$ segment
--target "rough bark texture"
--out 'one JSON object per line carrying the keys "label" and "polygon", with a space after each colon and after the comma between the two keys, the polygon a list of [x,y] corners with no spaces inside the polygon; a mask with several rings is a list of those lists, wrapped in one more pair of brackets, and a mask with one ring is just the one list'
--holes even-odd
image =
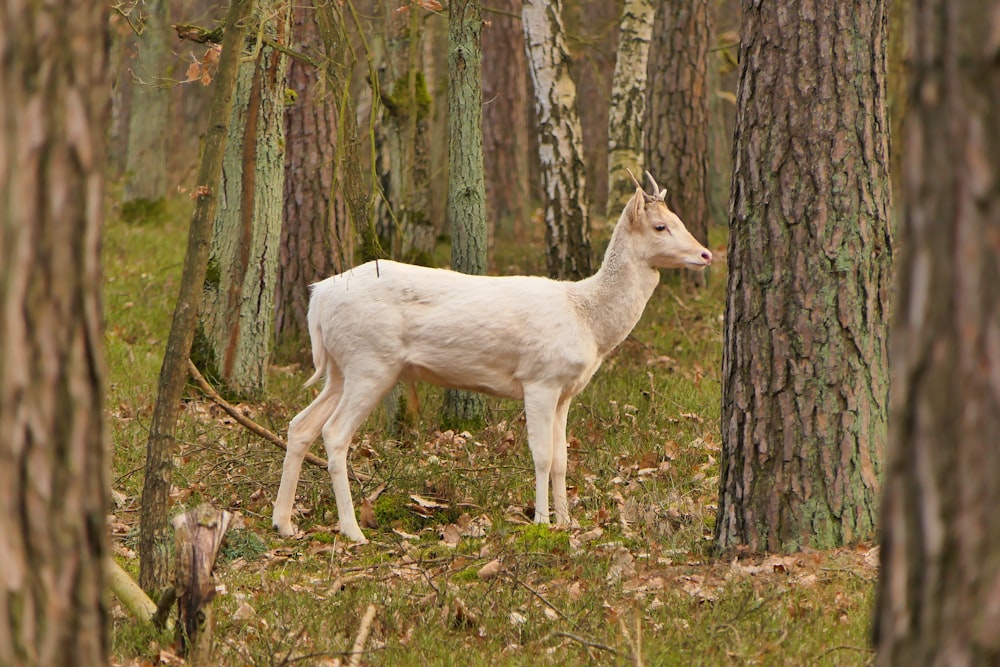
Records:
{"label": "rough bark texture", "polygon": [[107,488],[103,407],[104,360],[99,243],[104,192],[105,144],[108,121],[107,4],[66,1],[45,3],[5,3],[0,9],[0,186],[0,642],[0,665],[93,667],[108,664],[108,614],[103,598],[104,562],[107,552],[105,521]]}
{"label": "rough bark texture", "polygon": [[180,289],[160,372],[157,399],[150,423],[140,521],[140,584],[146,592],[160,591],[169,581],[169,546],[171,538],[167,521],[167,501],[172,479],[176,423],[182,394],[188,375],[185,360],[189,356],[201,305],[213,222],[220,197],[220,179],[237,73],[246,31],[245,21],[253,0],[232,0],[226,18],[225,33],[218,71],[214,80],[215,92],[209,114],[205,145],[197,179],[195,208],[192,216]]}
{"label": "rough bark texture", "polygon": [[562,1],[524,0],[522,12],[522,20],[531,75],[534,86],[544,200],[548,272],[551,277],[561,279],[579,279],[592,274],[592,260],[581,125],[576,110],[576,88],[569,70],[569,55],[566,46],[561,16]]}
{"label": "rough bark texture", "polygon": [[647,66],[655,9],[653,0],[625,0],[620,24],[618,49],[613,78],[608,133],[608,198],[606,212],[609,221],[616,221],[636,188],[625,170],[630,170],[637,178],[642,179],[644,170],[643,145],[647,84]]}
{"label": "rough bark texture", "polygon": [[[684,0],[669,2],[661,0],[658,4],[653,35],[656,44],[649,62],[649,102],[646,123],[647,153],[646,166],[668,192],[667,201],[699,242],[708,244],[709,210],[708,161],[709,157],[709,106],[708,59],[711,42],[710,14],[707,0]],[[704,273],[690,273],[696,281],[704,281]]]}
{"label": "rough bark texture", "polygon": [[[452,0],[449,6],[449,42],[448,55],[449,77],[449,175],[448,210],[451,232],[451,268],[464,273],[485,275],[487,266],[487,238],[482,125],[482,21],[479,0]],[[478,393],[450,390],[445,392],[444,421],[451,423],[471,422],[482,419],[483,399]]]}
{"label": "rough bark texture", "polygon": [[[205,302],[193,354],[194,361],[207,373],[214,376],[236,395],[255,396],[264,390],[273,333],[273,303],[275,292],[284,192],[284,108],[288,58],[266,44],[258,49],[256,58],[240,64],[222,176],[222,204],[217,211],[205,285]],[[280,43],[287,39],[289,6],[279,0],[257,10],[260,17],[270,17],[267,33]]]}
{"label": "rough bark texture", "polygon": [[[290,343],[308,356],[307,310],[311,283],[339,272],[352,265],[353,243],[345,202],[341,190],[334,188],[337,172],[338,135],[337,118],[338,90],[329,88],[323,70],[293,57],[290,61],[288,86],[295,94],[295,101],[285,111],[286,154],[284,188],[284,223],[281,230],[280,253],[275,300],[275,332],[277,341]],[[311,7],[295,5],[292,32],[295,50],[310,54],[323,54],[324,43],[320,36],[317,11]]]}
{"label": "rough bark texture", "polygon": [[885,81],[885,4],[879,0],[865,0],[847,4],[744,1],[731,205],[728,293],[724,327],[721,485],[716,537],[720,549],[744,544],[756,550],[787,551],[806,545],[821,549],[874,537],[882,453],[886,437],[888,388],[886,329],[891,259]]}
{"label": "rough bark texture", "polygon": [[169,76],[169,65],[171,60],[169,11],[168,0],[144,0],[143,7],[146,20],[142,34],[136,38],[138,56],[131,64],[132,79],[128,82],[132,91],[131,110],[129,120],[123,201],[123,216],[141,217],[149,208],[162,200],[167,190],[167,169],[166,149],[167,123],[170,107],[170,88],[163,84]]}
{"label": "rough bark texture", "polygon": [[879,665],[995,665],[1000,663],[1000,473],[1000,294],[1000,103],[1000,7],[995,0],[912,0],[910,78],[905,143],[905,207],[900,229],[902,251],[898,267],[892,338],[892,398],[882,523],[881,569],[875,631]]}
{"label": "rough bark texture", "polygon": [[529,98],[528,66],[526,60],[520,18],[521,0],[500,0],[489,4],[498,11],[488,15],[489,24],[482,32],[483,54],[483,137],[486,180],[487,225],[511,225],[514,238],[518,238],[529,222],[532,190],[529,179],[531,148],[528,126]]}

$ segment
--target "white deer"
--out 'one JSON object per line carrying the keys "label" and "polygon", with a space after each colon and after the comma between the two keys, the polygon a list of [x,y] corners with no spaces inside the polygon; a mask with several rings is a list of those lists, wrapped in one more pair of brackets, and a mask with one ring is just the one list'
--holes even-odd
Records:
{"label": "white deer", "polygon": [[702,268],[712,263],[712,254],[693,237],[664,201],[666,194],[647,171],[654,193],[646,193],[633,177],[637,189],[618,220],[599,271],[578,283],[525,276],[493,277],[471,275],[380,260],[368,263],[313,284],[308,317],[315,371],[307,385],[326,375],[326,385],[312,403],[291,420],[281,480],[273,511],[273,525],[283,537],[298,532],[291,520],[295,492],[304,456],[313,440],[322,432],[343,536],[358,543],[367,541],[356,520],[348,479],[347,456],[352,436],[395,382],[422,380],[446,387],[476,391],[524,401],[528,440],[535,468],[535,523],[549,524],[549,481],[551,477],[556,523],[568,524],[566,424],[571,399],[582,391],[607,355],[630,334],[659,282],[659,268]]}

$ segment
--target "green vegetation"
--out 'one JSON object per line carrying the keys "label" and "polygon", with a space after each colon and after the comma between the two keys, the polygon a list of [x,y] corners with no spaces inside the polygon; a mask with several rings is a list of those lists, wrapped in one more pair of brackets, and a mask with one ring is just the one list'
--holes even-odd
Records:
{"label": "green vegetation", "polygon": [[[271,504],[278,486],[283,452],[245,431],[191,388],[178,425],[179,450],[172,494],[173,514],[206,500],[241,515],[242,527],[230,533],[216,572],[226,591],[214,600],[218,665],[328,664],[350,649],[367,605],[377,607],[363,665],[633,665],[639,638],[645,665],[864,665],[872,661],[868,643],[875,560],[866,547],[780,557],[746,553],[718,561],[710,548],[717,492],[724,267],[719,266],[704,293],[677,282],[660,286],[635,332],[607,361],[572,408],[569,421],[572,529],[558,530],[530,525],[533,472],[519,403],[489,399],[485,427],[475,432],[447,432],[437,423],[442,391],[420,386],[420,417],[400,434],[389,436],[384,415],[377,411],[356,436],[350,462],[367,480],[352,483],[358,509],[369,495],[379,528],[368,528],[369,545],[346,545],[335,532],[336,510],[326,470],[306,465],[298,490],[300,538],[283,541],[270,530]],[[113,542],[118,560],[133,573],[136,567],[135,542],[148,423],[183,259],[189,201],[171,200],[164,216],[139,226],[111,220],[104,231],[108,373],[107,411],[113,445]],[[296,364],[272,367],[266,400],[240,406],[253,419],[278,434],[319,389],[302,387],[312,368]],[[138,628],[131,618],[114,610],[113,650],[115,664],[155,663],[170,639]],[[496,265],[506,272],[544,273],[542,249],[500,245]],[[711,249],[724,256],[724,238],[715,237]]]}

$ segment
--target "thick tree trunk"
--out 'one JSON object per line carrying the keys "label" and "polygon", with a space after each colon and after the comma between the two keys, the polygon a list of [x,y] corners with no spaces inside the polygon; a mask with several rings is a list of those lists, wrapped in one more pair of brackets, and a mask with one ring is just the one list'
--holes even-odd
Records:
{"label": "thick tree trunk", "polygon": [[620,24],[618,53],[613,78],[608,131],[608,198],[606,212],[609,223],[617,220],[636,188],[626,170],[630,170],[638,179],[643,179],[644,163],[643,146],[647,85],[647,66],[655,9],[653,0],[626,0]]}
{"label": "thick tree trunk", "polygon": [[568,67],[570,58],[566,47],[561,15],[562,1],[524,0],[522,18],[528,59],[534,87],[544,199],[548,272],[551,277],[561,279],[579,279],[592,274],[589,213],[586,197],[585,161],[582,146],[582,129],[576,110],[576,89]]}
{"label": "thick tree trunk", "polygon": [[881,569],[875,631],[879,665],[997,665],[1000,661],[1000,484],[1000,291],[1000,112],[1000,32],[1000,8],[994,0],[912,0],[910,42],[913,46],[906,127],[905,204],[900,230],[902,252],[898,267],[892,339],[892,399],[882,524]]}
{"label": "thick tree trunk", "polygon": [[122,214],[127,219],[139,219],[160,209],[167,190],[166,150],[167,123],[170,107],[170,89],[165,83],[169,76],[171,58],[169,8],[168,0],[145,0],[143,6],[146,19],[143,33],[136,38],[138,56],[131,68],[133,78],[129,83],[132,93],[129,121]]}
{"label": "thick tree trunk", "polygon": [[[353,264],[354,247],[345,202],[340,189],[335,189],[339,138],[336,109],[340,91],[328,88],[323,69],[294,58],[290,60],[288,88],[295,92],[295,101],[285,111],[286,154],[284,188],[284,223],[281,230],[280,253],[275,300],[275,332],[278,343],[289,343],[308,357],[307,315],[310,284],[345,269]],[[292,33],[296,50],[303,53],[316,54],[323,53],[324,43],[320,35],[317,9],[298,5],[294,7]]]}
{"label": "thick tree trunk", "polygon": [[756,550],[789,551],[806,545],[823,548],[874,538],[882,453],[886,437],[888,386],[886,331],[891,259],[886,109],[885,6],[881,0],[867,0],[846,4],[816,4],[807,9],[790,1],[774,3],[744,2],[729,245],[729,285],[724,329],[721,475],[716,537],[720,549],[744,544]]}
{"label": "thick tree trunk", "polygon": [[0,259],[0,663],[4,665],[88,667],[108,664],[108,616],[103,594],[106,553],[105,500],[107,493],[103,404],[104,362],[100,256],[106,142],[109,106],[107,4],[69,1],[41,3],[6,3],[0,11],[0,34],[5,44],[0,56]]}
{"label": "thick tree trunk", "polygon": [[[254,60],[242,63],[237,83],[222,176],[224,205],[217,210],[205,286],[205,303],[192,357],[203,371],[219,379],[234,395],[255,396],[264,390],[273,333],[273,301],[275,293],[284,193],[284,109],[287,73],[287,57],[271,47],[263,44]],[[257,10],[259,16],[270,19],[266,32],[280,43],[287,39],[289,6],[279,0]]]}
{"label": "thick tree trunk", "polygon": [[[464,273],[485,275],[487,266],[487,238],[482,125],[482,20],[479,0],[452,0],[449,6],[449,42],[448,53],[449,75],[449,169],[448,210],[452,237],[451,268]],[[482,419],[483,400],[480,394],[466,391],[449,390],[445,392],[444,421],[450,423],[475,422]]]}
{"label": "thick tree trunk", "polygon": [[195,191],[196,201],[188,236],[188,242],[180,289],[160,373],[157,398],[150,424],[140,522],[140,585],[147,591],[160,591],[169,581],[169,547],[171,539],[167,521],[167,501],[172,479],[176,424],[180,401],[188,374],[184,361],[189,356],[202,300],[213,222],[221,194],[220,181],[233,96],[246,32],[246,21],[252,0],[231,0],[226,20],[222,54],[214,82],[215,92],[209,113],[208,128]]}
{"label": "thick tree trunk", "polygon": [[530,180],[530,162],[531,150],[528,126],[529,98],[528,72],[520,20],[521,0],[501,0],[489,3],[497,11],[488,15],[490,24],[483,29],[483,138],[488,227],[509,224],[514,238],[519,238],[529,221],[532,191]]}
{"label": "thick tree trunk", "polygon": [[[647,123],[647,167],[668,192],[667,201],[699,242],[708,245],[709,209],[708,160],[709,154],[709,107],[708,58],[711,41],[710,14],[707,0],[685,0],[670,2],[661,0],[658,5],[653,33],[656,44],[649,63],[649,98]],[[706,274],[699,272],[690,274],[694,281],[703,282]]]}

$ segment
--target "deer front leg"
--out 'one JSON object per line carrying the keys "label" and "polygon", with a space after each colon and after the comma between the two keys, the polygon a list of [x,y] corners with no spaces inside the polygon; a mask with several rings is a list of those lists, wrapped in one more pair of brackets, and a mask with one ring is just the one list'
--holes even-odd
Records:
{"label": "deer front leg", "polygon": [[553,432],[556,419],[556,408],[558,400],[558,392],[544,387],[525,387],[525,409],[529,446],[531,451],[535,469],[535,524],[549,524],[549,498],[548,494],[550,473],[553,466]]}
{"label": "deer front leg", "polygon": [[566,433],[568,413],[571,399],[567,397],[562,397],[556,408],[553,427],[551,476],[556,523],[560,525],[569,525],[570,521],[566,483],[566,479],[568,464],[568,454]]}

